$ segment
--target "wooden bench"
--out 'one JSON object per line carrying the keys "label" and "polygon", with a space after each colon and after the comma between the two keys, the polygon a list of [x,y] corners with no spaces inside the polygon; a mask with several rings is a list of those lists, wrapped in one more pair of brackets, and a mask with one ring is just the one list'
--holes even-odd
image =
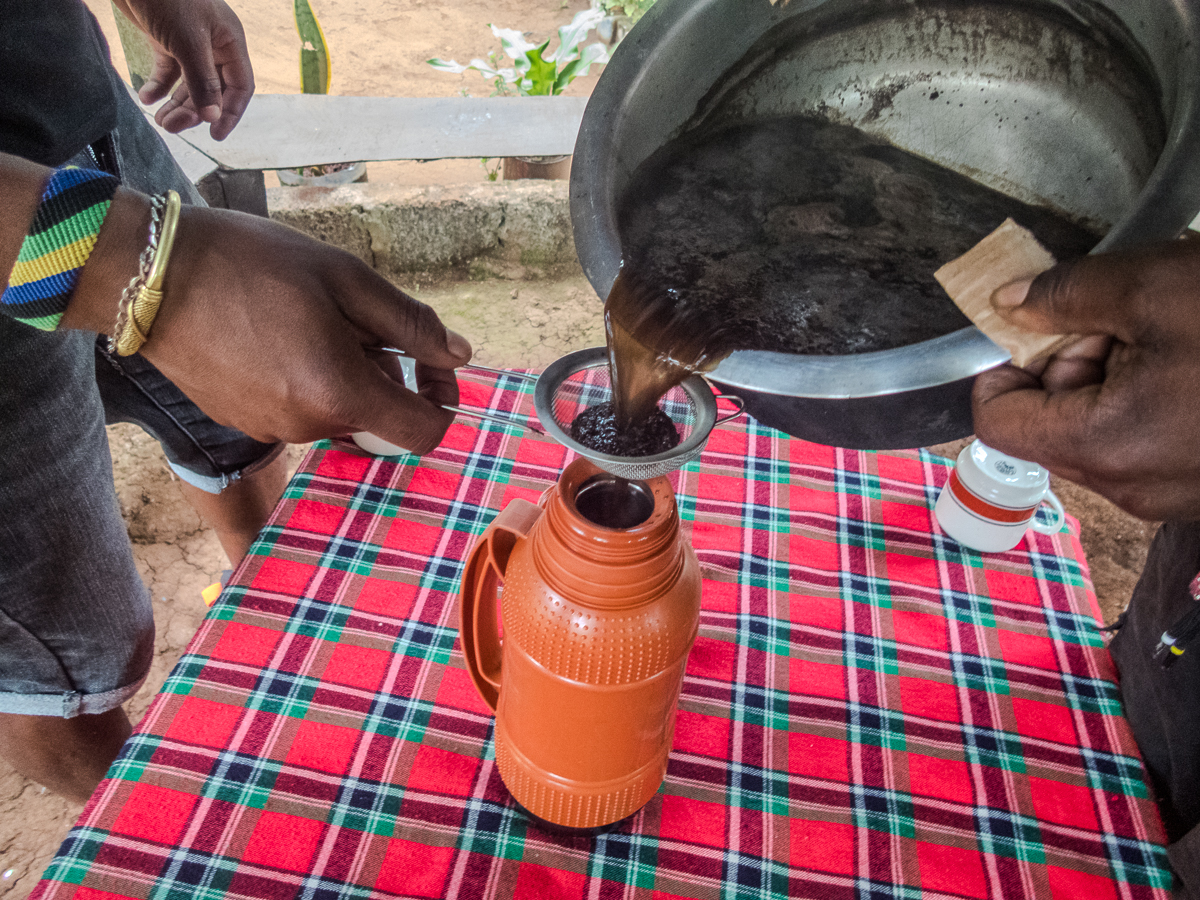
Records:
{"label": "wooden bench", "polygon": [[572,153],[587,97],[406,98],[392,97],[357,97],[297,94],[293,95],[255,95],[238,126],[224,141],[212,141],[204,126],[176,135],[158,129],[185,173],[198,185],[209,204],[266,215],[263,171],[343,162],[563,155]]}

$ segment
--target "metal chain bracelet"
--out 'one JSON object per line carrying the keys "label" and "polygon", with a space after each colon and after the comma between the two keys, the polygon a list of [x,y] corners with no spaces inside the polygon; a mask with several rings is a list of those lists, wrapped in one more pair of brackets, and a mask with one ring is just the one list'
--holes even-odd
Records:
{"label": "metal chain bracelet", "polygon": [[162,300],[162,286],[173,243],[181,205],[180,197],[174,190],[151,198],[151,219],[147,246],[139,256],[138,272],[123,291],[113,332],[108,341],[109,351],[124,356],[137,352],[148,338],[150,329]]}

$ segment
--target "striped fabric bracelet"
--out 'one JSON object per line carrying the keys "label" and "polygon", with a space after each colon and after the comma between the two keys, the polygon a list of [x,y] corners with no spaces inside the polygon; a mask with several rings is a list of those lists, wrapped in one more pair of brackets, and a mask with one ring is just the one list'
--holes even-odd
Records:
{"label": "striped fabric bracelet", "polygon": [[102,172],[74,167],[64,167],[54,171],[46,186],[32,224],[25,238],[5,291],[0,296],[0,312],[41,330],[52,331],[58,327],[83,268],[92,250],[119,183],[117,178]]}

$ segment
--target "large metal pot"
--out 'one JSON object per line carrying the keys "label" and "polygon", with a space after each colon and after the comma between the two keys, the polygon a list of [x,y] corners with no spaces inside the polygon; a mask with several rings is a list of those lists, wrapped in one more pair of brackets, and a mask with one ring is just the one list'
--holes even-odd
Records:
{"label": "large metal pot", "polygon": [[[585,272],[601,297],[607,297],[623,255],[615,221],[618,201],[638,165],[669,139],[702,122],[732,122],[785,114],[819,114],[859,128],[1028,203],[1049,206],[1107,233],[1097,252],[1178,236],[1200,209],[1200,61],[1200,4],[1189,0],[1014,0],[1010,2],[894,0],[659,0],[615,52],[590,99],[577,140],[571,184],[571,208],[577,251]],[[711,375],[723,388],[741,394],[755,417],[794,435],[827,444],[876,449],[923,446],[971,434],[970,397],[974,375],[1007,361],[1008,355],[972,327],[933,340],[874,353],[825,357],[743,350],[731,354]]]}

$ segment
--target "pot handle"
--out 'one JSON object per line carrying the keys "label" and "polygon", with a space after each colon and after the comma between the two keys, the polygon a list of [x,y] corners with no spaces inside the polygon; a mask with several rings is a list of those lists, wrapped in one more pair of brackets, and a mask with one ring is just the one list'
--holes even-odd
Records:
{"label": "pot handle", "polygon": [[518,541],[526,535],[541,514],[541,507],[522,499],[512,501],[499,513],[476,543],[468,557],[460,588],[460,634],[468,672],[481,697],[495,712],[500,687],[501,649],[498,613],[498,595],[511,554]]}
{"label": "pot handle", "polygon": [[714,423],[714,427],[742,415],[745,409],[744,399],[736,395],[728,394],[717,394],[715,400],[726,400],[732,403],[736,408],[733,412],[717,417]]}

